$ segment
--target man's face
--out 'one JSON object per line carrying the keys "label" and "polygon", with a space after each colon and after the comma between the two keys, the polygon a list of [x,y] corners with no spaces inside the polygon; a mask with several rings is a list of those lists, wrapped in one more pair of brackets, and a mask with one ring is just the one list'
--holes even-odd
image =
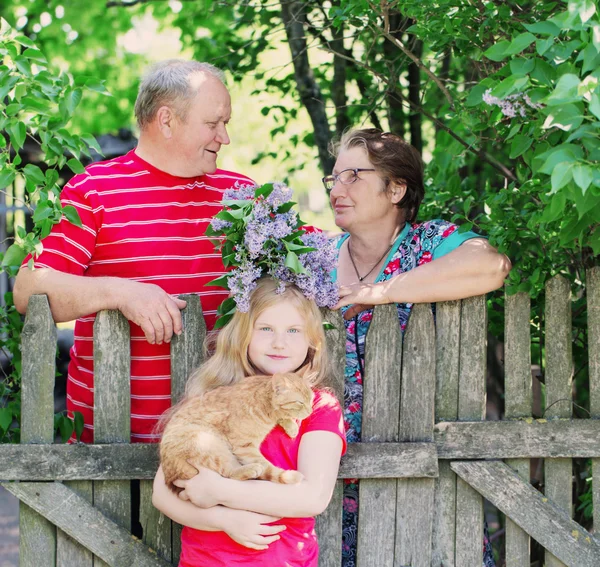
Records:
{"label": "man's face", "polygon": [[175,117],[172,123],[172,134],[174,157],[179,163],[179,175],[183,177],[190,177],[214,173],[217,167],[217,154],[223,144],[228,145],[230,141],[226,128],[231,116],[231,99],[226,87],[215,77],[209,74],[203,73],[191,77],[192,88],[197,89],[197,93],[189,105],[185,120]]}

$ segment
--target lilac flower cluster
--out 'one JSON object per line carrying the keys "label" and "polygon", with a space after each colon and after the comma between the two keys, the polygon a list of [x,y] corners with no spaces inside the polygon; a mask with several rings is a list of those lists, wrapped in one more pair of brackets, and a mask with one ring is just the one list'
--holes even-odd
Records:
{"label": "lilac flower cluster", "polygon": [[499,106],[503,114],[508,117],[512,118],[517,116],[517,114],[524,118],[527,114],[527,107],[535,109],[543,108],[543,105],[539,103],[534,103],[526,93],[516,93],[508,96],[502,99],[491,94],[492,88],[486,90],[482,97],[483,101],[490,106]]}
{"label": "lilac flower cluster", "polygon": [[333,307],[338,301],[337,285],[331,281],[331,273],[336,267],[336,252],[334,244],[321,232],[305,232],[301,230],[302,223],[292,205],[292,190],[283,183],[274,183],[264,187],[243,186],[227,191],[223,194],[224,214],[219,214],[228,218],[215,218],[210,222],[211,234],[221,236],[223,257],[234,268],[226,274],[226,286],[231,292],[237,308],[244,313],[249,310],[249,297],[260,277],[269,276],[279,280],[278,293],[284,292],[284,282],[296,285],[306,296],[321,306]]}

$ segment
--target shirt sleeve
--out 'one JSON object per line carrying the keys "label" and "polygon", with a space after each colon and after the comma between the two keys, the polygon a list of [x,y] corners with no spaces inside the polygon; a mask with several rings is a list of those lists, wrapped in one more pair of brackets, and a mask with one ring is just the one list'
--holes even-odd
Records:
{"label": "shirt sleeve", "polygon": [[347,445],[342,410],[339,402],[333,394],[325,390],[315,391],[315,398],[313,404],[313,410],[310,416],[302,422],[302,434],[314,431],[329,431],[339,436],[343,441],[342,455],[346,453]]}
{"label": "shirt sleeve", "polygon": [[455,228],[448,236],[443,239],[433,252],[433,260],[438,259],[454,250],[466,241],[475,238],[482,238],[487,239],[487,237],[478,234],[472,231],[459,232],[458,226],[447,222],[448,226],[447,231],[453,227]]}
{"label": "shirt sleeve", "polygon": [[[95,248],[97,235],[101,224],[102,208],[98,203],[98,197],[94,186],[94,182],[86,172],[74,177],[62,190],[60,198],[62,206],[71,206],[76,209],[82,222],[82,227],[75,226],[63,216],[60,222],[52,227],[50,234],[42,240],[43,251],[34,261],[34,268],[49,268],[76,275],[83,275],[88,267]],[[30,254],[24,260],[23,265],[27,264],[31,258]]]}

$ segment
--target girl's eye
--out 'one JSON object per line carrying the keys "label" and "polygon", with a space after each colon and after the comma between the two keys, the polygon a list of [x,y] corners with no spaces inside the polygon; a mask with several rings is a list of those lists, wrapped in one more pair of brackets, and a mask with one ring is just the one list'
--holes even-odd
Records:
{"label": "girl's eye", "polygon": [[271,329],[271,328],[267,326],[264,326],[259,329],[259,330],[264,331],[270,331]]}
{"label": "girl's eye", "polygon": [[300,333],[300,330],[298,329],[289,329],[288,332],[291,333]]}

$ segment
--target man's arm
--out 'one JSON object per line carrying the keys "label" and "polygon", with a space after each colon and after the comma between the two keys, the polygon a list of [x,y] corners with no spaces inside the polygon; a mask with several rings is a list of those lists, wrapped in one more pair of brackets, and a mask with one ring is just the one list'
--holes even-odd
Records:
{"label": "man's arm", "polygon": [[47,268],[39,268],[31,271],[27,266],[21,268],[15,282],[13,296],[16,308],[21,313],[25,313],[30,296],[36,294],[44,294],[48,296],[51,311],[55,322],[69,321],[107,309],[119,309],[128,320],[140,326],[151,344],[169,342],[173,334],[180,334],[182,330],[180,309],[185,308],[186,302],[172,297],[158,286],[114,277],[87,277],[70,274]]}
{"label": "man's arm", "polygon": [[347,319],[374,305],[392,303],[417,303],[449,301],[484,294],[501,287],[511,268],[511,262],[505,255],[501,254],[484,239],[474,238],[463,243],[459,247],[440,258],[396,276],[384,282],[340,287],[340,300],[334,310],[346,305],[355,304],[344,314]]}

